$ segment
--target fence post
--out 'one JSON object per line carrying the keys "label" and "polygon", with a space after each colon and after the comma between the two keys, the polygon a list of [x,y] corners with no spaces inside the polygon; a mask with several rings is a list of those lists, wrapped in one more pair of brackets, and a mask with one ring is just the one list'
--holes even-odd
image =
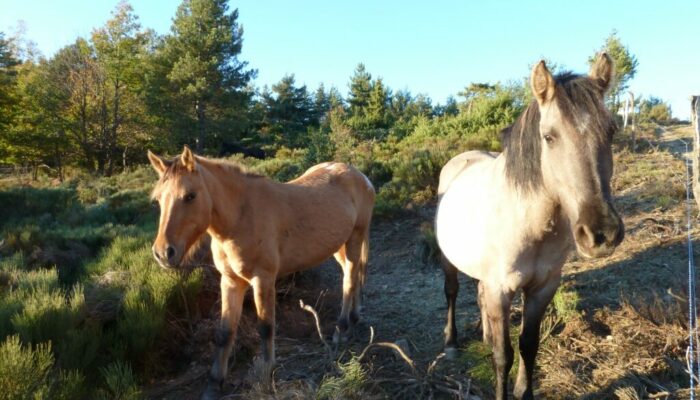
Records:
{"label": "fence post", "polygon": [[693,193],[695,200],[700,208],[700,120],[700,96],[691,96],[691,115],[694,134],[692,160],[693,176],[693,180],[692,184],[693,188]]}

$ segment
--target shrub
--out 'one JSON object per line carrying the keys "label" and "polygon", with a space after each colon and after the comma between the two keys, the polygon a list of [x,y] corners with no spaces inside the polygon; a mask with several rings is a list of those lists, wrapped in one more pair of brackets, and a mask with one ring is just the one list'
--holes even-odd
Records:
{"label": "shrub", "polygon": [[286,182],[295,178],[302,174],[311,165],[306,149],[290,149],[282,147],[277,152],[275,158],[270,158],[263,160],[257,160],[247,159],[240,161],[249,166],[255,172],[264,175],[281,182]]}
{"label": "shrub", "polygon": [[39,216],[46,215],[50,218],[73,209],[78,204],[75,190],[67,187],[63,187],[47,189],[43,188],[22,187],[4,190],[0,190],[0,204],[4,205],[0,209],[0,228],[11,225],[24,218],[35,218]]}
{"label": "shrub", "polygon": [[64,371],[66,370],[60,370],[56,382],[52,388],[51,399],[60,400],[72,400],[85,398],[87,394],[85,383],[85,378],[82,373],[76,370]]}
{"label": "shrub", "polygon": [[19,337],[15,335],[7,338],[0,346],[0,400],[10,400],[36,398],[34,399],[48,398],[49,392],[48,377],[54,361],[51,351],[51,345],[47,343],[37,345],[35,349],[21,345]]}
{"label": "shrub", "polygon": [[107,388],[98,391],[97,399],[122,400],[141,399],[141,394],[135,380],[131,367],[127,364],[117,361],[102,369],[101,372]]}
{"label": "shrub", "polygon": [[26,283],[21,281],[16,295],[22,299],[22,310],[12,316],[11,320],[14,331],[18,333],[25,343],[38,343],[46,341],[57,343],[61,341],[68,331],[76,325],[84,304],[84,297],[80,288],[76,289],[68,302],[66,299],[65,292],[56,287],[58,279],[54,268],[47,274],[36,273],[27,275],[51,276],[52,280],[44,279],[23,288]]}
{"label": "shrub", "polygon": [[355,356],[346,363],[339,363],[340,376],[325,377],[322,381],[317,392],[317,399],[323,399],[335,400],[346,399],[360,399],[364,398],[364,387],[368,381],[367,373]]}

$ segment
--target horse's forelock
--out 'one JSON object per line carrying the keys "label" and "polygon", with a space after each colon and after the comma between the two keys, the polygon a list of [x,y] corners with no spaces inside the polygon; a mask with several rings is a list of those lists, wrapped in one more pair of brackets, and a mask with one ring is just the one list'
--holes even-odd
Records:
{"label": "horse's forelock", "polygon": [[[616,129],[615,121],[605,107],[602,101],[601,89],[595,81],[584,75],[579,75],[568,72],[564,72],[555,77],[557,88],[555,100],[561,113],[563,119],[569,121],[582,134],[593,134],[601,141],[612,134]],[[527,190],[534,190],[540,187],[542,183],[541,162],[541,137],[539,129],[540,115],[539,107],[537,101],[532,101],[525,111],[521,114],[513,125],[503,130],[502,135],[502,143],[506,158],[506,175],[517,187]]]}
{"label": "horse's forelock", "polygon": [[526,190],[534,190],[542,186],[541,159],[541,140],[539,130],[540,113],[538,103],[533,100],[532,102],[513,124],[502,131],[502,144],[506,157],[505,171],[507,176],[516,187]]}

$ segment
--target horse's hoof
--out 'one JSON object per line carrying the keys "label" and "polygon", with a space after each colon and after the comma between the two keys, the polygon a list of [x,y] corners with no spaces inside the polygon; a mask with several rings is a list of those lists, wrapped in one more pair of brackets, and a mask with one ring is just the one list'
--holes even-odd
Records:
{"label": "horse's hoof", "polygon": [[200,400],[218,400],[221,398],[222,394],[221,388],[217,385],[212,384],[208,384],[205,390],[202,394],[200,398]]}
{"label": "horse's hoof", "polygon": [[450,360],[455,360],[459,357],[459,352],[457,348],[453,346],[446,346],[444,349],[445,359]]}
{"label": "horse's hoof", "polygon": [[350,334],[349,330],[342,332],[339,330],[337,328],[333,336],[333,344],[336,345],[347,343],[349,340]]}

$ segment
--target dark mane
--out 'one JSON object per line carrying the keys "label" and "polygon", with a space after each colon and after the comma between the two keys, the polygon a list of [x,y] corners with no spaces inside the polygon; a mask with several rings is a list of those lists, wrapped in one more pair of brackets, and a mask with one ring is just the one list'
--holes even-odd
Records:
{"label": "dark mane", "polygon": [[[505,171],[507,178],[519,188],[526,190],[537,190],[542,184],[541,158],[542,140],[539,129],[540,117],[538,102],[534,99],[513,124],[502,131],[502,145],[506,160]],[[614,120],[600,99],[601,88],[597,82],[584,75],[579,75],[567,72],[556,75],[555,80],[557,89],[555,98],[564,120],[574,125],[580,134],[590,134],[599,135],[598,139],[606,141],[605,136],[610,137],[617,128]]]}

